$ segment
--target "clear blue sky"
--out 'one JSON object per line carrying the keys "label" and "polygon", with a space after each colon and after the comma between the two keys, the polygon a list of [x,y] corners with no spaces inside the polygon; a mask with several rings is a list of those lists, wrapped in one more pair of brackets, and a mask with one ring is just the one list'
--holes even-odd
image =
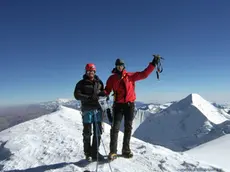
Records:
{"label": "clear blue sky", "polygon": [[58,98],[73,98],[73,92],[76,82],[82,78],[85,64],[89,62],[95,63],[97,67],[97,73],[104,83],[107,79],[114,65],[115,58],[119,57],[125,60],[127,71],[139,71],[144,69],[152,59],[152,53],[158,53],[165,57],[164,66],[164,71],[161,76],[161,80],[157,81],[155,72],[146,79],[136,84],[137,99],[143,101],[161,102],[181,99],[191,93],[197,93],[209,100],[221,102],[230,102],[230,25],[229,19],[230,15],[230,1],[226,0],[221,1],[213,0],[195,0],[191,1],[177,0],[158,1],[154,0],[140,1],[96,1],[22,0],[1,0],[0,6],[0,105],[36,102],[51,100]]}

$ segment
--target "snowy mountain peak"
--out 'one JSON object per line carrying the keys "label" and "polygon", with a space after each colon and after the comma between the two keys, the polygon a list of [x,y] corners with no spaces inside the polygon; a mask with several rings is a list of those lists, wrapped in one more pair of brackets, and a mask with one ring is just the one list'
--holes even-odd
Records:
{"label": "snowy mountain peak", "polygon": [[186,105],[191,105],[191,104],[195,105],[203,103],[207,103],[207,101],[202,97],[198,94],[196,93],[191,93],[193,94],[189,94],[188,96],[181,100],[176,103]]}
{"label": "snowy mountain peak", "polygon": [[[154,115],[149,116],[138,128],[133,135],[138,138],[151,143],[155,144],[159,144],[168,148],[178,151],[182,151],[188,149],[222,135],[222,133],[228,133],[228,114],[215,107],[210,103],[197,94],[191,94],[186,97],[178,102],[174,103],[166,109]],[[145,136],[146,131],[151,131],[151,134]]]}
{"label": "snowy mountain peak", "polygon": [[199,95],[199,94],[194,93],[189,95],[188,96],[176,103],[171,106],[170,110],[184,110],[188,111],[189,109],[194,108],[198,111],[199,111],[201,115],[205,116],[208,120],[215,124],[219,124],[227,120],[226,115],[228,115],[220,111],[220,109],[219,109],[214,106],[209,102]]}
{"label": "snowy mountain peak", "polygon": [[196,93],[193,93],[188,96],[192,101],[193,102],[197,102],[205,100],[200,96],[200,95]]}

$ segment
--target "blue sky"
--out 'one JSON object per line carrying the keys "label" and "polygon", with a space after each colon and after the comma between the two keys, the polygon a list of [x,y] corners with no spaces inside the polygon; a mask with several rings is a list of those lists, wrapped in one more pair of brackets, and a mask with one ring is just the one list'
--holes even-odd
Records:
{"label": "blue sky", "polygon": [[111,73],[115,59],[119,57],[125,60],[127,71],[142,71],[152,59],[152,53],[158,53],[165,57],[164,66],[164,71],[161,76],[161,80],[157,81],[155,71],[145,80],[138,82],[136,88],[137,100],[148,102],[162,102],[181,99],[191,93],[197,93],[209,100],[221,102],[230,102],[230,69],[229,65],[230,43],[230,9],[229,11],[230,1],[198,0],[189,1],[179,0],[157,1],[153,0],[143,1],[76,1],[26,0],[20,1],[14,0],[1,0],[0,5],[0,82],[0,105],[17,104],[46,101],[58,98],[73,98],[73,91],[76,83],[83,77],[85,64],[91,62],[96,64],[98,76],[105,82]]}

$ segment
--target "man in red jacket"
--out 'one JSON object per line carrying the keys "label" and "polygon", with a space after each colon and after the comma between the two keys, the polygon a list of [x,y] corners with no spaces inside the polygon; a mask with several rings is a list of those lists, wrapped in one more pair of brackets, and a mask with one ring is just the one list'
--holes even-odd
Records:
{"label": "man in red jacket", "polygon": [[113,115],[113,119],[112,126],[110,132],[110,150],[109,159],[112,160],[117,157],[117,144],[118,134],[123,116],[124,116],[124,133],[122,153],[123,157],[130,158],[134,155],[133,154],[130,149],[130,141],[132,129],[132,124],[134,117],[134,113],[135,105],[134,103],[136,99],[135,88],[135,82],[147,78],[151,72],[152,72],[159,61],[160,57],[158,54],[152,61],[147,67],[147,68],[140,72],[136,72],[132,73],[125,70],[125,64],[121,59],[117,59],[115,63],[115,67],[112,72],[113,73],[108,79],[106,83],[105,92],[108,96],[113,90],[114,94]]}

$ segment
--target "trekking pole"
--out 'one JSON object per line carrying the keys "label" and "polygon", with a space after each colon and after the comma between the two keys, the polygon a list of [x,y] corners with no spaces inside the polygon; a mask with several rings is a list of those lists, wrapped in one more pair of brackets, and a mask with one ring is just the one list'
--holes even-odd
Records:
{"label": "trekking pole", "polygon": [[[97,118],[96,114],[98,113],[97,109],[94,113],[95,124],[96,128],[96,138],[98,136],[98,132],[100,135],[99,131],[100,131],[98,124],[97,126]],[[102,138],[101,137],[101,141],[106,155],[107,155],[107,152],[105,148],[105,145]],[[97,163],[96,172],[97,172],[98,166],[98,151],[97,153]],[[112,168],[110,162],[108,162],[110,170],[112,172]],[[97,148],[98,146],[98,137],[97,139]]]}
{"label": "trekking pole", "polygon": [[99,128],[97,124],[97,117],[96,116],[98,112],[96,109],[94,112],[94,121],[96,129],[96,136],[97,150],[97,158],[96,171],[97,172],[98,168],[98,148],[99,150],[98,144],[99,146],[98,141],[98,135],[99,133],[98,128]]}
{"label": "trekking pole", "polygon": [[[106,149],[105,150],[105,145],[102,139],[101,139],[104,150],[106,155],[108,155]],[[112,172],[112,168],[110,162],[108,160],[109,167],[111,172]]]}

